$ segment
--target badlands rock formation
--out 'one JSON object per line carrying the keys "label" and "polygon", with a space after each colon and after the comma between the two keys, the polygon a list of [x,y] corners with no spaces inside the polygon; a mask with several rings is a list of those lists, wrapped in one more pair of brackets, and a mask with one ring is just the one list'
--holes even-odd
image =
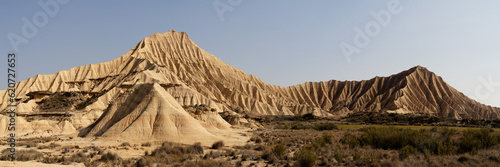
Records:
{"label": "badlands rock formation", "polygon": [[[173,141],[180,141],[187,138],[194,140],[206,140],[207,137],[217,141],[217,137],[212,134],[195,119],[183,109],[181,105],[162,87],[156,83],[150,83],[146,84],[136,84],[133,89],[129,89],[125,92],[117,97],[110,105],[106,112],[92,125],[80,131],[80,136],[97,136],[115,138],[141,139],[143,140],[152,139],[160,141],[168,140]],[[204,126],[211,126],[209,123]]]}
{"label": "badlands rock formation", "polygon": [[[376,112],[419,113],[456,118],[500,119],[500,109],[478,103],[451,87],[438,76],[423,67],[418,66],[388,77],[378,77],[362,81],[341,81],[311,82],[288,87],[283,87],[267,84],[259,79],[223,62],[199,47],[183,32],[171,31],[161,34],[157,33],[145,38],[123,56],[108,62],[81,66],[49,75],[41,75],[16,83],[17,94],[16,98],[19,103],[18,111],[22,117],[23,131],[36,131],[36,127],[53,126],[60,133],[75,129],[80,130],[80,136],[115,136],[138,133],[154,138],[174,138],[178,136],[189,136],[195,133],[210,137],[217,137],[210,134],[211,129],[228,129],[230,125],[216,113],[225,112],[255,115],[299,115],[310,113],[319,116],[345,115],[354,112]],[[7,106],[8,93],[4,90],[0,92],[0,109],[4,110]],[[65,116],[63,120],[42,122],[30,120],[46,119],[57,114]],[[197,110],[204,107],[203,112]]]}
{"label": "badlands rock formation", "polygon": [[420,66],[417,66],[410,69],[388,77],[376,77],[370,80],[356,81],[337,81],[333,80],[325,82],[307,83],[293,86],[285,88],[288,95],[299,102],[318,107],[331,113],[360,112],[364,111],[373,112],[389,112],[419,114],[427,114],[437,116],[441,116],[459,119],[467,118],[482,119],[500,119],[500,109],[482,104],[469,98],[446,83],[442,78]]}

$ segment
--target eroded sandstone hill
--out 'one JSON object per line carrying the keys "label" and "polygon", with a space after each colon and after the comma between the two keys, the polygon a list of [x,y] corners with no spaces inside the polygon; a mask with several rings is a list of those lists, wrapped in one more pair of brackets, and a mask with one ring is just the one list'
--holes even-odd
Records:
{"label": "eroded sandstone hill", "polygon": [[390,112],[403,113],[426,114],[437,116],[441,116],[459,119],[467,118],[484,119],[500,119],[500,109],[482,104],[469,98],[446,83],[442,78],[420,66],[417,66],[410,69],[388,77],[376,77],[370,80],[356,81],[337,81],[333,80],[325,82],[306,83],[285,88],[287,95],[300,103],[307,104],[311,106],[319,107],[332,113],[359,112],[365,111],[372,112]]}
{"label": "eroded sandstone hill", "polygon": [[[208,131],[206,127],[219,128],[225,128],[209,125],[204,126],[187,112],[183,108],[163,87],[156,83],[147,83],[145,84],[136,84],[133,88],[128,90],[120,95],[111,103],[106,112],[94,123],[86,128],[81,130],[79,135],[83,137],[95,136],[122,139],[120,138],[130,138],[144,140],[152,139],[162,141],[166,140],[179,142],[186,139],[190,139],[195,141],[206,140],[211,137],[213,142],[220,139]],[[227,127],[231,126],[226,123]]]}
{"label": "eroded sandstone hill", "polygon": [[[135,89],[138,84],[149,84],[156,83],[183,108],[182,113],[187,112],[186,108],[202,106],[213,112],[234,111],[258,115],[299,115],[309,113],[321,116],[344,115],[353,112],[380,112],[419,113],[456,118],[496,119],[500,118],[500,109],[478,103],[448,85],[442,78],[422,67],[418,66],[388,77],[376,77],[370,80],[356,81],[341,81],[311,82],[288,87],[283,87],[267,84],[259,79],[223,62],[199,47],[184,32],[170,31],[162,34],[156,33],[145,38],[123,56],[108,62],[81,66],[49,75],[38,75],[16,84],[19,113],[29,116],[41,112],[57,114],[63,112],[71,112],[72,116],[61,122],[47,122],[52,126],[66,127],[61,129],[81,129],[94,123],[104,112],[136,112],[136,109],[118,110],[111,109],[116,98],[123,97],[123,93]],[[48,105],[58,92],[77,92],[77,95],[70,94],[73,101],[64,106],[54,104]],[[226,127],[227,122],[215,116],[195,116],[205,120],[200,120],[202,125],[211,124],[215,127]],[[0,91],[1,100],[0,109],[5,109],[8,104],[6,90]],[[106,135],[98,130],[93,130],[88,134],[99,135]],[[94,124],[92,129],[101,129],[106,126]],[[34,128],[29,125],[26,129]]]}

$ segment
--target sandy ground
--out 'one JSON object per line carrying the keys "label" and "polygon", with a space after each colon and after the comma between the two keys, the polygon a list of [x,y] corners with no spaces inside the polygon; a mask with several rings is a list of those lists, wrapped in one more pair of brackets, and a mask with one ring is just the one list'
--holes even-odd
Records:
{"label": "sandy ground", "polygon": [[[61,146],[53,150],[49,149],[26,148],[25,146],[15,148],[18,150],[32,149],[49,154],[56,155],[61,154],[60,148],[68,146],[78,146],[78,148],[73,149],[74,152],[69,153],[72,154],[78,152],[78,151],[90,146],[95,146],[101,148],[106,152],[112,152],[117,154],[124,159],[139,157],[145,155],[145,151],[151,152],[156,148],[160,146],[164,141],[139,141],[118,139],[100,138],[84,138],[76,137],[76,134],[72,134],[66,135],[57,136],[62,140],[38,144],[41,145],[48,145],[51,143],[55,143],[61,145]],[[210,132],[217,136],[220,136],[225,146],[242,146],[246,144],[250,137],[254,129],[238,127],[224,130],[210,130]],[[15,164],[9,161],[0,162],[0,166],[50,166],[52,165],[36,162],[16,162]],[[196,140],[187,138],[182,141],[177,142],[179,143],[191,145],[197,142],[201,142],[203,146],[209,147],[216,141],[210,140]],[[153,145],[147,147],[140,144],[149,142]],[[125,142],[130,143],[130,146],[119,146]],[[0,150],[7,149],[6,145],[0,146]],[[58,165],[62,167],[66,165]],[[76,165],[68,165],[72,167]]]}
{"label": "sandy ground", "polygon": [[85,167],[85,165],[83,164],[61,165],[57,164],[47,164],[38,162],[30,161],[23,162],[15,161],[17,162],[5,161],[0,161],[0,166],[5,167]]}

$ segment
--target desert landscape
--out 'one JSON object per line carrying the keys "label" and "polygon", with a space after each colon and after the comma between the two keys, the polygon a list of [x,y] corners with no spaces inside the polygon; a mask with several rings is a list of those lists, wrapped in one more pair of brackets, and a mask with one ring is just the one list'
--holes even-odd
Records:
{"label": "desert landscape", "polygon": [[[446,83],[443,79],[426,68],[417,65],[394,75],[359,81],[337,81],[309,82],[287,87],[266,84],[258,78],[229,65],[202,49],[190,39],[187,33],[171,30],[164,33],[156,33],[145,38],[125,54],[109,62],[80,66],[48,75],[40,75],[15,83],[16,97],[15,143],[11,139],[9,125],[9,94],[7,90],[0,91],[0,103],[1,116],[0,133],[3,137],[2,144],[1,166],[496,166],[500,165],[500,108],[485,105],[471,99]],[[11,143],[15,144],[15,160],[10,159]]]}

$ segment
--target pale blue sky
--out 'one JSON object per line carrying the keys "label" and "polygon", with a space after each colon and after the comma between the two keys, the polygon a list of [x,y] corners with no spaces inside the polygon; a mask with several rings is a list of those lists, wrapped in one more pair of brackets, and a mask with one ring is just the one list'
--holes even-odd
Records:
{"label": "pale blue sky", "polygon": [[[401,0],[398,6],[401,12],[392,15],[387,27],[381,26],[379,33],[370,38],[370,43],[357,54],[353,54],[349,63],[339,47],[342,42],[354,45],[355,27],[364,30],[365,25],[376,20],[370,13],[388,9],[389,0],[348,0],[324,0],[310,1],[288,0],[273,1],[257,0],[244,0],[239,4],[231,4],[226,0],[154,1],[78,1],[73,0],[61,6],[59,11],[53,17],[49,16],[47,24],[37,28],[38,32],[24,44],[19,44],[18,73],[18,80],[25,79],[40,74],[50,74],[76,66],[109,61],[121,56],[143,38],[156,32],[165,32],[171,29],[187,32],[192,40],[205,50],[218,57],[225,62],[260,78],[267,83],[284,86],[298,84],[309,81],[344,80],[359,80],[370,79],[376,76],[387,76],[410,68],[417,65],[424,66],[442,77],[451,85],[468,96],[486,104],[500,106],[500,69],[498,65],[500,61],[500,0],[423,0],[417,1]],[[0,7],[0,48],[5,55],[13,49],[7,35],[11,32],[22,36],[23,17],[32,22],[33,16],[45,12],[37,1],[2,1]],[[229,5],[232,11],[225,11],[222,21],[213,6],[214,2]],[[0,74],[1,88],[6,88],[6,71]],[[489,76],[494,83],[489,86],[481,83],[481,77],[488,81]],[[6,60],[0,67],[6,69]],[[46,0],[40,2],[51,2]]]}

